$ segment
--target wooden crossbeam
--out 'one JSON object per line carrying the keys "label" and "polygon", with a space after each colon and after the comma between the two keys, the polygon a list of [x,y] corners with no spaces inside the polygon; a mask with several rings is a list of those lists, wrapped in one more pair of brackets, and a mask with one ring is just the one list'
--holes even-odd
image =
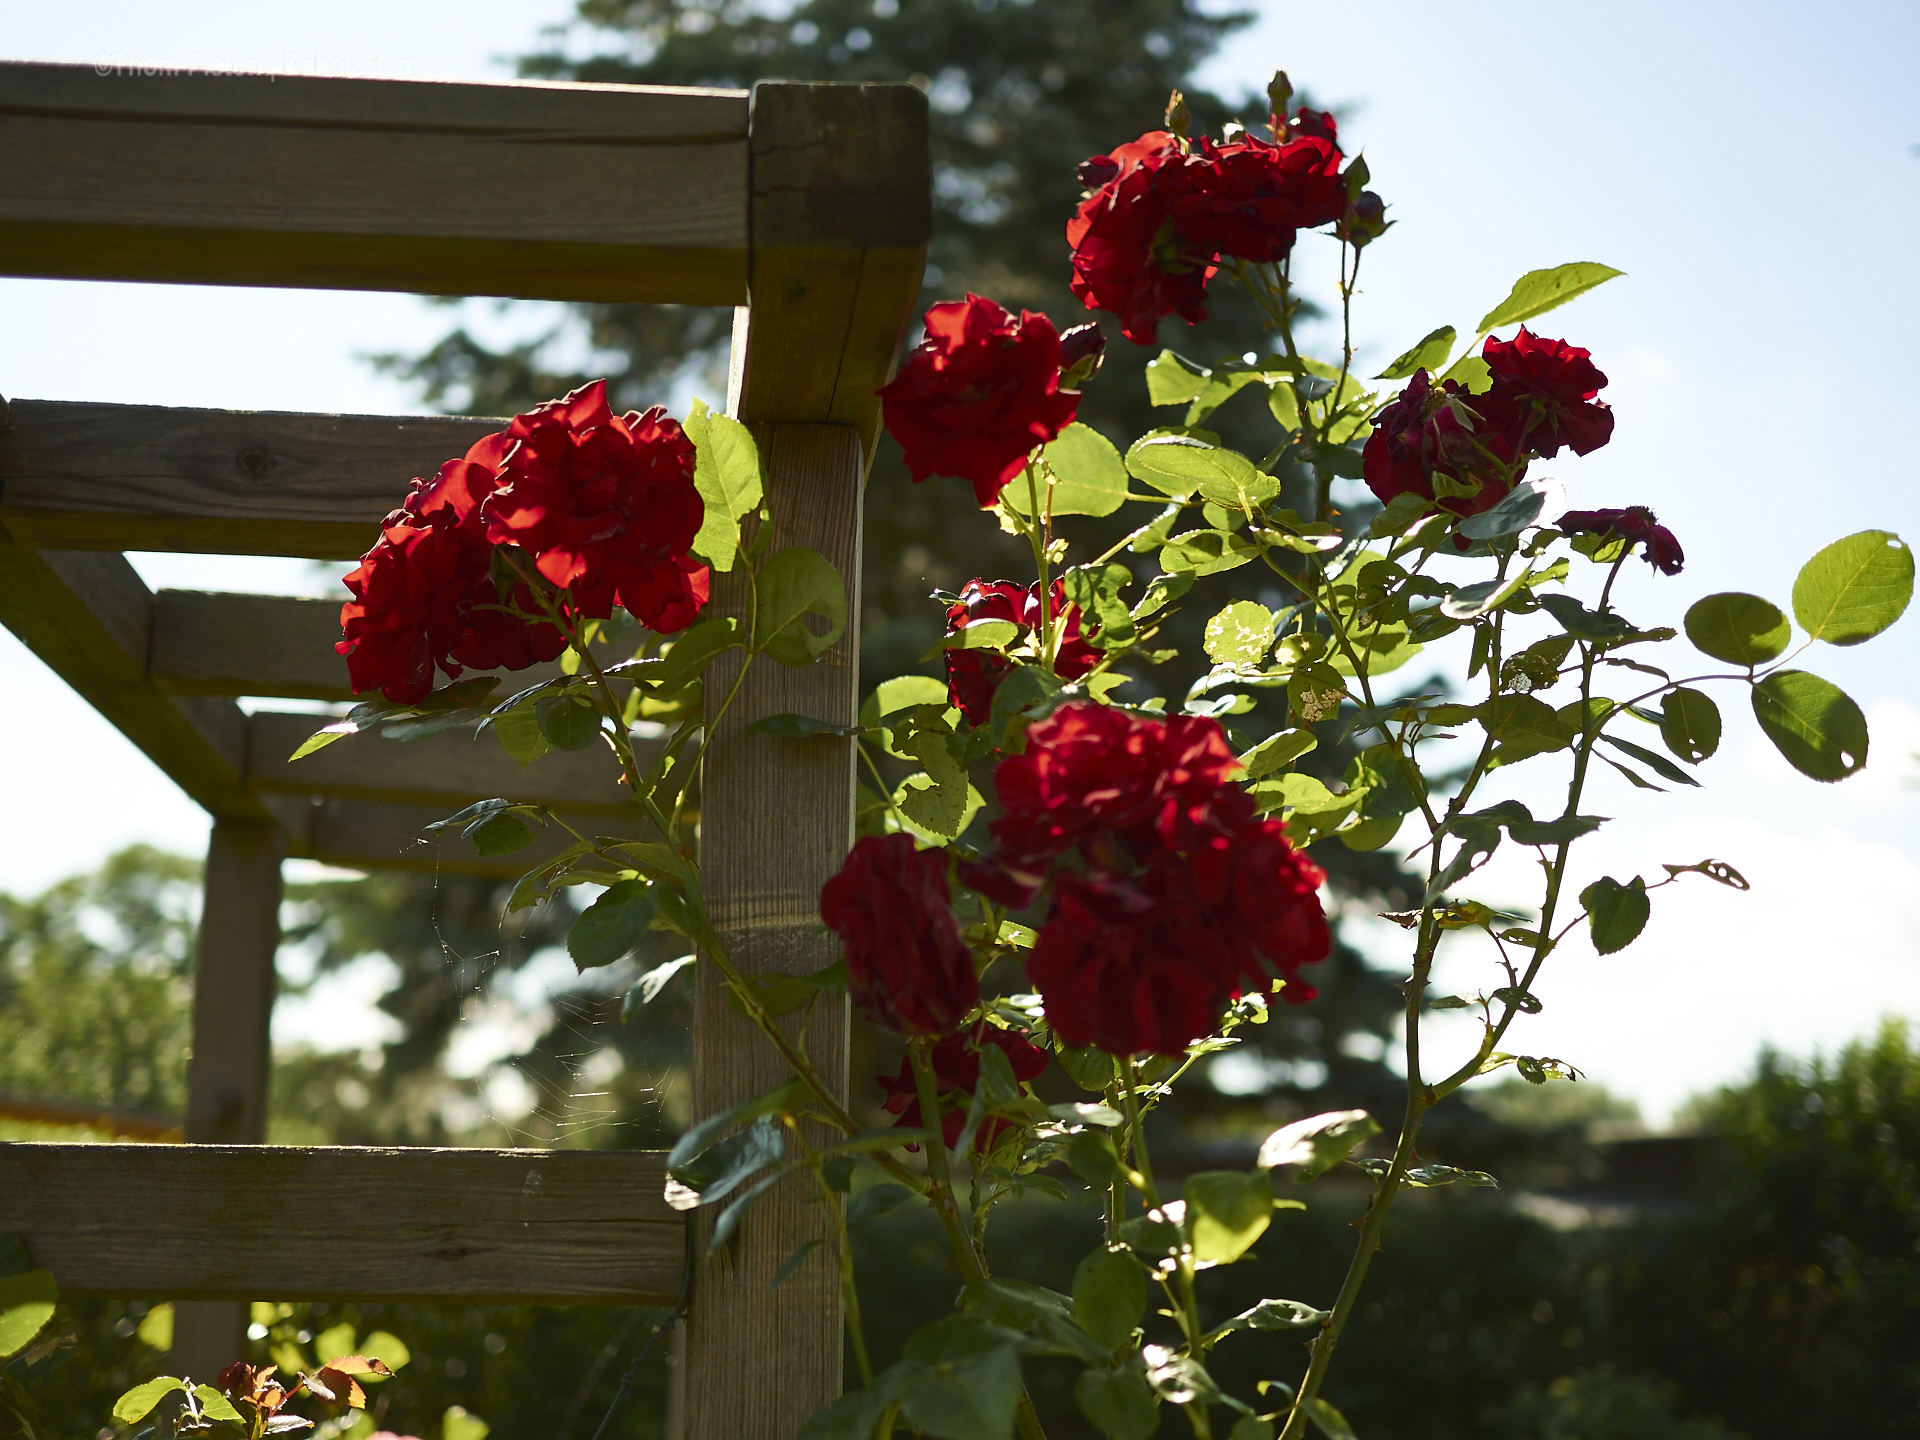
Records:
{"label": "wooden crossbeam", "polygon": [[437,294],[727,305],[744,301],[748,275],[748,106],[745,92],[532,82],[483,84],[215,74],[99,74],[90,65],[0,64],[0,153],[8,157],[0,198],[0,273],[25,276],[382,290]]}
{"label": "wooden crossbeam", "polygon": [[406,1149],[328,1147],[0,1144],[0,1233],[20,1232],[34,1263],[53,1271],[64,1299],[432,1301],[479,1304],[656,1305],[673,1302],[683,1274],[684,1220],[663,1202],[664,1156],[656,1152]]}
{"label": "wooden crossbeam", "polygon": [[505,426],[504,420],[433,417],[377,417],[134,406],[14,399],[9,406],[10,429],[0,433],[0,521],[21,542],[55,549],[257,554],[347,560],[360,556],[375,543],[379,521],[405,497],[408,478],[432,475],[444,460],[459,457],[476,440]]}
{"label": "wooden crossbeam", "polygon": [[[274,795],[266,798],[287,834],[287,853],[303,860],[316,860],[348,870],[415,870],[454,875],[478,875],[497,880],[513,880],[573,843],[573,836],[555,824],[535,831],[532,844],[509,855],[482,855],[456,831],[427,832],[427,826],[453,813],[450,804],[423,805],[299,795]],[[572,818],[576,829],[594,839],[657,840],[660,834],[635,813]]]}

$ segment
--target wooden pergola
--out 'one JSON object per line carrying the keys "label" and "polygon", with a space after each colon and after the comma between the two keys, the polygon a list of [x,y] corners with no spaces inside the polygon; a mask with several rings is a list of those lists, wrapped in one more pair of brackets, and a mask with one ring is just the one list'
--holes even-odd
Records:
{"label": "wooden pergola", "polygon": [[[12,399],[0,430],[0,619],[212,817],[196,968],[187,1145],[0,1145],[0,1233],[18,1231],[66,1295],[178,1301],[174,1363],[201,1378],[242,1353],[248,1300],[355,1299],[519,1304],[670,1305],[682,1289],[685,1219],[662,1202],[663,1156],[651,1153],[265,1147],[264,1130],[282,856],[362,868],[429,864],[506,875],[525,866],[417,846],[421,825],[475,800],[505,794],[588,816],[602,833],[640,833],[609,755],[552,753],[523,771],[499,749],[451,732],[406,747],[352,741],[289,764],[314,716],[242,710],[239,696],[346,699],[334,601],[147,589],[123,550],[355,558],[404,488],[502,421],[217,411]],[[100,74],[83,66],[0,63],[0,275],[736,306],[728,411],[752,426],[769,463],[768,497],[784,544],[812,545],[848,577],[848,629],[817,666],[757,666],[711,750],[703,778],[701,872],[714,918],[746,971],[807,973],[832,959],[816,896],[852,840],[852,742],[745,735],[748,722],[781,711],[851,724],[856,712],[861,492],[879,424],[875,389],[890,375],[922,276],[931,212],[925,97],[910,85],[764,83],[749,92],[603,85],[434,83],[206,74]],[[842,1329],[830,1246],[770,1295],[772,1273],[820,1224],[797,1184],[759,1203],[718,1260],[697,1264],[690,1318],[676,1338],[671,1433],[708,1440],[787,1437],[841,1388]],[[708,1114],[773,1088],[784,1067],[700,968],[692,1043],[694,1113]],[[809,1025],[809,1051],[845,1091],[845,1007]],[[716,577],[714,605],[741,608],[739,573]]]}

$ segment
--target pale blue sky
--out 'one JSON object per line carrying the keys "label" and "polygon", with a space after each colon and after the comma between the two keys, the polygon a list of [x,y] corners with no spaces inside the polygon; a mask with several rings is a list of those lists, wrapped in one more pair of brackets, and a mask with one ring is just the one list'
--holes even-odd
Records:
{"label": "pale blue sky", "polygon": [[[1748,587],[1784,600],[1798,563],[1822,543],[1868,525],[1920,536],[1910,402],[1920,291],[1912,259],[1920,206],[1920,93],[1909,73],[1920,44],[1920,8],[1909,4],[1392,4],[1272,3],[1205,73],[1212,85],[1258,87],[1276,65],[1354,114],[1342,138],[1363,149],[1398,227],[1367,254],[1357,328],[1368,359],[1385,359],[1442,322],[1468,328],[1524,270],[1576,259],[1604,260],[1628,274],[1540,324],[1588,348],[1610,377],[1617,438],[1597,455],[1548,467],[1580,506],[1650,503],[1687,546],[1688,572],[1672,581],[1633,566],[1622,599],[1641,623],[1673,622],[1700,593]],[[1920,1016],[1920,792],[1906,788],[1920,736],[1920,619],[1865,648],[1811,654],[1805,663],[1850,689],[1877,724],[1869,772],[1839,787],[1813,786],[1772,760],[1738,707],[1702,790],[1683,797],[1600,792],[1601,812],[1622,817],[1594,846],[1594,874],[1717,855],[1747,870],[1755,892],[1698,891],[1657,907],[1649,935],[1621,957],[1560,956],[1521,1048],[1565,1055],[1655,1112],[1745,1066],[1762,1038],[1799,1050],[1858,1034],[1886,1009]],[[443,331],[447,317],[408,297],[0,281],[0,394],[167,404],[399,412],[423,407],[355,358],[364,351],[417,348]],[[129,59],[404,76],[497,77],[566,6],[541,0],[335,0],[326,7],[114,0],[73,8],[0,0],[0,55],[104,63]],[[0,888],[27,892],[135,837],[190,851],[204,843],[201,814],[9,637],[0,636],[1,731],[15,813],[34,816],[0,838]],[[282,589],[311,578],[296,565],[161,558],[140,563],[165,582]],[[1484,984],[1471,959],[1459,960],[1455,984]]]}

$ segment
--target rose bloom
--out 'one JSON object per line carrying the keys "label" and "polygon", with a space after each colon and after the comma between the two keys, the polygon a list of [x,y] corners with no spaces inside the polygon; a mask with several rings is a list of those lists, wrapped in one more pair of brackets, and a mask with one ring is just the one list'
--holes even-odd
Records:
{"label": "rose bloom", "polygon": [[[385,517],[379,540],[344,581],[354,597],[341,608],[343,639],[335,647],[345,657],[354,693],[378,689],[397,703],[417,703],[431,692],[436,667],[456,679],[464,667],[518,669],[555,658],[567,646],[565,636],[550,623],[525,621],[506,610],[492,574],[492,547],[486,538],[481,505],[496,486],[496,467],[509,445],[504,434],[477,441],[464,459],[446,462],[432,480],[416,479],[403,506]],[[523,583],[509,597],[522,612],[540,614],[539,605]]]}
{"label": "rose bloom", "polygon": [[[1436,388],[1424,368],[1414,373],[1405,389],[1373,418],[1373,432],[1363,448],[1363,475],[1369,490],[1385,504],[1402,494],[1416,494],[1461,517],[1483,512],[1502,500],[1524,472],[1510,434],[1487,423],[1483,396],[1474,396],[1455,381],[1445,380]],[[1470,496],[1436,494],[1436,473],[1460,484],[1478,482],[1478,491]]]}
{"label": "rose bloom", "polygon": [[1196,142],[1194,160],[1199,164],[1197,186],[1173,202],[1173,224],[1180,234],[1225,255],[1260,264],[1285,260],[1296,242],[1297,230],[1335,223],[1347,212],[1347,193],[1339,168],[1343,156],[1330,135],[1310,133],[1277,145],[1249,136],[1218,146],[1204,140]]}
{"label": "rose bloom", "polygon": [[1287,979],[1283,994],[1292,1003],[1303,1003],[1317,992],[1296,978],[1301,966],[1325,959],[1332,941],[1316,892],[1324,873],[1285,841],[1280,821],[1253,821],[1226,852],[1212,875],[1172,851],[1161,851],[1137,874],[1062,871],[1026,969],[1042,998],[1047,1020],[1065,1044],[1093,1045],[1110,1054],[1177,1054],[1213,1029],[1227,1003],[1248,991],[1264,991],[1272,973]]}
{"label": "rose bloom", "polygon": [[[940,1129],[949,1148],[958,1140],[979,1079],[981,1046],[991,1044],[1005,1053],[1017,1081],[1031,1082],[1044,1072],[1050,1060],[1047,1053],[1016,1033],[979,1022],[968,1032],[952,1034],[938,1042],[930,1056],[936,1091],[942,1113]],[[923,1126],[916,1082],[909,1058],[903,1056],[898,1072],[874,1077],[887,1098],[884,1108],[898,1117],[895,1128],[915,1129]],[[977,1131],[973,1149],[987,1153],[1009,1122],[989,1118]]]}
{"label": "rose bloom", "polygon": [[843,942],[850,997],[874,1023],[895,1033],[947,1035],[955,1030],[980,997],[971,953],[961,939],[946,878],[946,855],[940,850],[918,850],[910,834],[859,839],[839,872],[822,888],[820,906],[823,923]]}
{"label": "rose bloom", "polygon": [[[1036,632],[1041,622],[1038,582],[1028,588],[1015,582],[970,580],[947,612],[947,633],[950,638],[976,622],[997,620],[1014,623],[1028,632]],[[1015,667],[1013,659],[989,650],[947,649],[944,654],[949,681],[949,699],[972,726],[987,723],[998,686]],[[1050,588],[1051,612],[1059,638],[1053,671],[1068,682],[1082,677],[1098,665],[1102,654],[1082,636],[1082,617],[1078,608],[1065,600],[1063,581],[1055,580]],[[1013,644],[1028,638],[1021,634]]]}
{"label": "rose bloom", "polygon": [[1655,514],[1644,505],[1624,508],[1566,512],[1554,523],[1565,534],[1617,534],[1632,544],[1637,543],[1643,545],[1643,559],[1666,575],[1680,574],[1684,561],[1684,552],[1670,529],[1658,524]]}
{"label": "rose bloom", "polygon": [[1198,197],[1204,182],[1170,133],[1158,130],[1081,165],[1081,180],[1092,187],[1067,225],[1066,237],[1072,252],[1072,289],[1089,309],[1108,310],[1119,318],[1124,336],[1138,344],[1153,344],[1159,320],[1175,313],[1193,325],[1205,319],[1206,284],[1216,272],[1214,247],[1179,232],[1173,218],[1180,202]]}
{"label": "rose bloom", "polygon": [[488,539],[497,545],[515,544],[528,552],[540,574],[556,587],[572,589],[574,604],[583,615],[606,619],[617,601],[651,629],[669,633],[689,626],[708,597],[709,570],[688,553],[704,519],[704,505],[694,484],[695,450],[678,424],[660,407],[616,417],[609,408],[604,381],[596,381],[515,418],[505,435],[514,443],[501,463],[500,484],[484,505]]}
{"label": "rose bloom", "polygon": [[1533,335],[1523,325],[1510,343],[1489,337],[1481,352],[1492,374],[1492,389],[1475,402],[1492,425],[1510,437],[1512,448],[1550,459],[1565,447],[1582,456],[1608,443],[1615,420],[1608,406],[1594,398],[1608,378],[1592,364],[1589,350]]}
{"label": "rose bloom", "polygon": [[902,446],[915,484],[936,473],[970,481],[982,508],[991,506],[1007,483],[1021,473],[1032,450],[1060,434],[1073,421],[1079,392],[1061,389],[1062,348],[1059,334],[1047,316],[1023,310],[1018,319],[992,301],[970,293],[965,300],[934,305],[925,316],[926,339],[906,356],[897,376],[879,391],[886,428]]}

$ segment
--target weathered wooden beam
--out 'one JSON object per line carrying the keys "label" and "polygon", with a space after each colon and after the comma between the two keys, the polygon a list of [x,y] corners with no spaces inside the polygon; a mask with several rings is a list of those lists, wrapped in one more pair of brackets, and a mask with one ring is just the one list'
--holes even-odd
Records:
{"label": "weathered wooden beam", "polygon": [[[425,826],[447,817],[454,808],[450,803],[415,805],[301,796],[275,796],[269,799],[288,835],[288,855],[350,869],[393,869],[480,876],[501,880],[515,879],[573,843],[575,838],[557,825],[536,831],[534,841],[524,849],[500,856],[483,856],[455,831],[428,833]],[[573,821],[588,837],[630,840],[658,839],[657,832],[636,812]]]}
{"label": "weathered wooden beam", "polygon": [[379,521],[405,498],[409,478],[433,475],[439,466],[506,424],[505,420],[435,417],[381,417],[192,409],[14,399],[10,406],[10,428],[0,432],[0,521],[22,542],[53,549],[258,554],[346,560],[365,554],[378,537]]}
{"label": "weathered wooden beam", "polygon": [[0,1233],[20,1232],[35,1263],[54,1272],[63,1297],[212,1300],[441,1301],[479,1304],[650,1305],[673,1302],[683,1271],[684,1221],[661,1199],[665,1157],[652,1152],[402,1149],[326,1147],[0,1144]]}
{"label": "weathered wooden beam", "polygon": [[528,82],[487,84],[181,73],[97,72],[93,66],[10,63],[0,67],[0,154],[7,156],[0,194],[0,273],[28,276],[726,305],[743,300],[748,269],[747,96],[736,91]]}
{"label": "weathered wooden beam", "polygon": [[931,226],[931,189],[926,96],[911,85],[763,82],[754,89],[751,139],[754,243],[750,309],[737,310],[733,345],[730,411],[744,421],[847,424],[860,433],[870,458],[879,427],[879,402],[873,392],[889,379],[921,284]]}
{"label": "weathered wooden beam", "polygon": [[[508,755],[494,735],[452,730],[404,743],[373,736],[349,736],[295,762],[288,758],[308,736],[329,722],[330,716],[262,710],[247,718],[246,777],[249,787],[264,794],[343,797],[449,807],[447,813],[475,800],[503,796],[596,815],[630,816],[636,813],[615,756],[602,744],[576,752],[550,751],[523,768]],[[647,753],[645,742],[637,742],[642,756]]]}
{"label": "weathered wooden beam", "polygon": [[246,717],[231,701],[165,695],[147,679],[145,661],[152,594],[121,555],[31,550],[0,533],[0,619],[20,640],[215,817],[258,823],[271,822],[273,814],[245,785]]}
{"label": "weathered wooden beam", "polygon": [[147,1111],[121,1109],[54,1098],[0,1092],[0,1117],[55,1126],[83,1127],[102,1133],[149,1141],[182,1139],[183,1120]]}
{"label": "weathered wooden beam", "polygon": [[[769,502],[781,545],[808,545],[827,557],[847,580],[849,623],[845,635],[813,666],[797,670],[759,659],[745,677],[733,707],[717,728],[704,768],[700,854],[702,884],[713,919],[736,964],[750,973],[806,974],[832,963],[839,949],[818,918],[818,890],[838,868],[852,840],[855,751],[851,740],[828,736],[794,740],[745,733],[750,721],[783,711],[848,725],[856,714],[862,449],[858,433],[843,425],[755,425],[754,433],[767,459]],[[814,1409],[839,1395],[843,1329],[830,1239],[773,1294],[767,1290],[775,1271],[798,1246],[827,1234],[807,1188],[790,1181],[779,1184],[745,1216],[725,1263],[701,1267],[688,1326],[686,1411],[690,1440],[794,1435]],[[786,1062],[728,1005],[714,966],[698,966],[692,1045],[693,1112],[702,1118],[769,1091],[787,1078]],[[848,1075],[848,1011],[844,996],[836,1005],[814,1007],[804,1031],[810,1059],[844,1099]],[[739,571],[715,578],[714,604],[722,612],[744,613],[751,605]],[[740,662],[731,654],[715,664],[706,693],[724,695]]]}

